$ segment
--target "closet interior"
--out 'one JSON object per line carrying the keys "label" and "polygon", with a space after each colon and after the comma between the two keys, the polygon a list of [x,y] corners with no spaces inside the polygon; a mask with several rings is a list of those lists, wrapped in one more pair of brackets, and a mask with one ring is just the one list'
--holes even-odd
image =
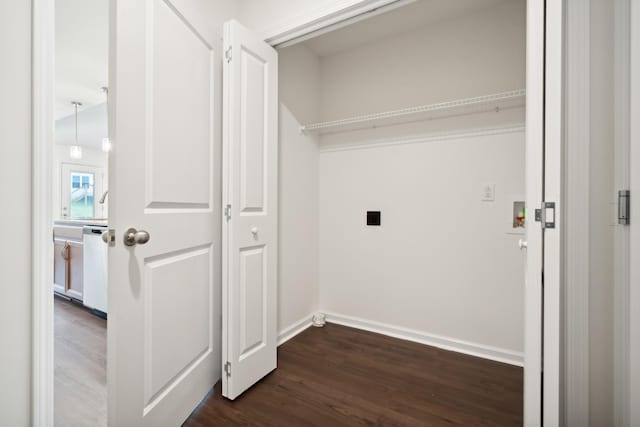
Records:
{"label": "closet interior", "polygon": [[524,257],[517,244],[524,237],[525,149],[525,0],[423,0],[386,10],[328,32],[279,46],[279,331],[283,337],[311,313],[324,313],[327,320],[517,365],[523,363]]}

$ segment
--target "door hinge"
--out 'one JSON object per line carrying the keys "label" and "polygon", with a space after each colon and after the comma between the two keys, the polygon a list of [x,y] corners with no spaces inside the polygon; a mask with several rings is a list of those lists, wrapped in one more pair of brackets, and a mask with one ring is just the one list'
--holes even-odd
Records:
{"label": "door hinge", "polygon": [[224,216],[225,216],[227,221],[230,221],[231,217],[231,204],[227,204],[224,210]]}
{"label": "door hinge", "polygon": [[535,209],[535,222],[541,222],[542,229],[550,229],[555,228],[555,206],[555,202],[543,202],[540,209]]}
{"label": "door hinge", "polygon": [[227,361],[224,366],[224,370],[226,374],[227,378],[231,377],[231,363]]}
{"label": "door hinge", "polygon": [[630,225],[630,190],[620,190],[618,193],[618,224],[623,225]]}
{"label": "door hinge", "polygon": [[227,61],[228,64],[232,59],[232,47],[228,47],[225,52],[225,58]]}

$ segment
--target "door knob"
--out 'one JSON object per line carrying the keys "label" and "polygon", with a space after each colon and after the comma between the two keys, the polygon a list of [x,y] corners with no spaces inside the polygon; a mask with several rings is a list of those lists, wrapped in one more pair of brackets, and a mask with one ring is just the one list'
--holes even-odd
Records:
{"label": "door knob", "polygon": [[519,239],[518,245],[521,250],[526,249],[527,249],[528,245],[528,242],[522,239]]}
{"label": "door knob", "polygon": [[124,235],[124,244],[127,246],[134,246],[137,244],[146,244],[150,240],[150,236],[148,232],[143,230],[138,231],[134,228],[129,228]]}
{"label": "door knob", "polygon": [[257,235],[258,231],[258,227],[252,227],[251,230],[251,232],[254,236]]}
{"label": "door knob", "polygon": [[115,246],[115,230],[111,229],[106,230],[108,231],[103,232],[101,236],[103,241],[112,247]]}

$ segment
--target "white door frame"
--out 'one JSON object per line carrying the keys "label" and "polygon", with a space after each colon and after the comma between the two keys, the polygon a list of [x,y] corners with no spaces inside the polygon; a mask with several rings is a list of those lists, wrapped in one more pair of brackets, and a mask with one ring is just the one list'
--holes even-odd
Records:
{"label": "white door frame", "polygon": [[531,214],[532,210],[541,206],[543,199],[543,172],[540,167],[543,161],[544,127],[544,97],[542,93],[544,86],[544,70],[545,38],[544,31],[545,13],[544,0],[527,0],[526,73],[527,96],[526,101],[526,149],[525,158],[526,206],[529,213],[526,217],[526,233],[527,247],[524,286],[524,328],[523,332],[524,342],[524,426],[541,426],[542,401],[540,397],[543,384],[541,373],[543,363],[542,358],[542,273],[543,234],[539,223],[535,222]]}
{"label": "white door frame", "polygon": [[[614,303],[614,425],[627,427],[631,425],[629,420],[630,412],[629,388],[630,384],[629,367],[629,341],[630,275],[631,267],[630,260],[630,227],[617,224],[614,229],[615,238],[614,257],[615,266]],[[630,27],[631,19],[630,14],[631,0],[615,0],[614,23],[615,35],[614,78],[615,102],[614,106],[615,150],[614,180],[615,190],[625,190],[630,188],[630,142],[629,135],[631,123],[630,118]]]}
{"label": "white door frame", "polygon": [[32,190],[32,314],[33,329],[32,344],[32,425],[46,427],[53,426],[53,381],[54,377],[53,362],[53,244],[52,203],[51,186],[53,175],[54,115],[53,115],[55,84],[54,74],[55,42],[55,0],[32,0],[33,51],[32,96],[32,171],[33,175]]}
{"label": "white door frame", "polygon": [[563,1],[546,0],[545,33],[545,74],[544,89],[545,93],[544,130],[544,201],[556,202],[555,214],[556,228],[545,230],[544,239],[543,280],[544,284],[543,337],[543,405],[542,426],[562,426],[562,358],[563,334],[562,330],[563,318],[563,266],[562,259],[564,224],[563,172],[564,110],[565,87],[564,74],[564,31],[565,23],[564,19],[565,5]]}
{"label": "white door frame", "polygon": [[[33,407],[33,425],[38,426],[53,426],[53,295],[46,283],[53,283],[53,263],[51,197],[50,185],[52,174],[53,118],[54,92],[54,21],[55,15],[54,0],[33,0],[33,141],[33,222],[32,246],[33,250],[32,270],[33,276]],[[265,39],[272,45],[279,45],[320,30],[352,22],[382,7],[391,7],[399,0],[342,0],[330,2],[327,6],[304,16],[300,16],[265,34]],[[562,16],[547,21],[547,31],[555,29],[554,34],[561,38]],[[532,35],[544,34],[544,28],[534,28],[529,30]],[[562,2],[557,2],[558,6],[549,10],[554,14],[562,11]],[[555,58],[561,58],[562,51],[556,53]],[[553,130],[557,136],[558,126],[554,125]],[[557,407],[559,402],[547,402]]]}
{"label": "white door frame", "polygon": [[640,401],[640,337],[640,124],[637,119],[640,114],[640,5],[638,1],[631,1],[630,20],[630,63],[631,67],[630,74],[630,137],[630,183],[631,195],[630,234],[629,323],[629,400],[629,425],[634,426],[640,424],[640,405],[636,404]]}

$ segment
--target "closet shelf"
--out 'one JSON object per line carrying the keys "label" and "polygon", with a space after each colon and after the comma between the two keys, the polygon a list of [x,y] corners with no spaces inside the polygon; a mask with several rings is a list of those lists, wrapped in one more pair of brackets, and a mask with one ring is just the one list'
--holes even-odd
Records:
{"label": "closet shelf", "polygon": [[[424,113],[437,112],[455,112],[455,110],[461,110],[460,112],[467,107],[486,107],[485,111],[495,110],[499,111],[502,108],[516,107],[523,106],[526,93],[525,89],[510,91],[475,97],[454,100],[433,104],[417,106],[389,111],[358,116],[342,119],[309,124],[301,126],[301,132],[307,132],[320,131],[324,129],[336,129],[347,126],[357,124],[373,122]],[[472,112],[477,112],[477,109],[473,109]]]}

